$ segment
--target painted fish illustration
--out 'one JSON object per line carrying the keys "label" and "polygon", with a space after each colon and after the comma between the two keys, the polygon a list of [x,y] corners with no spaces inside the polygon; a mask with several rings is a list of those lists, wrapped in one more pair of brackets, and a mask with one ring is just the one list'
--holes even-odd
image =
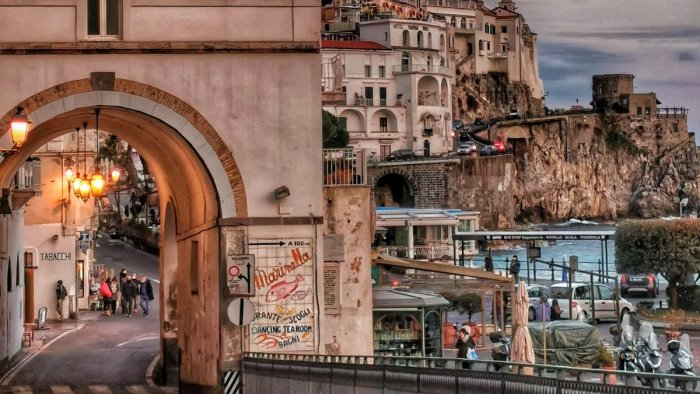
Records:
{"label": "painted fish illustration", "polygon": [[295,292],[289,297],[291,300],[300,301],[302,300],[308,295],[309,291],[308,289],[300,289]]}
{"label": "painted fish illustration", "polygon": [[266,303],[274,302],[287,299],[288,297],[292,295],[297,288],[299,283],[303,281],[303,277],[301,274],[297,274],[296,278],[290,282],[284,281],[276,284],[271,287],[268,291],[266,295]]}

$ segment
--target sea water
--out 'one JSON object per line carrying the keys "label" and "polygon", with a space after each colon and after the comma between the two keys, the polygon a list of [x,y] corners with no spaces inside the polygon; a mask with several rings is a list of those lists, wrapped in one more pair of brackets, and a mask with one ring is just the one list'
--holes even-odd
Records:
{"label": "sea water", "polygon": [[[536,283],[533,268],[536,268],[536,279],[552,280],[552,271],[549,265],[540,261],[552,262],[568,266],[571,257],[578,257],[578,270],[606,273],[610,276],[616,276],[615,257],[615,243],[613,238],[603,242],[596,240],[565,240],[553,242],[542,241],[538,243],[541,255],[535,267],[530,262],[530,278]],[[527,241],[515,241],[505,249],[496,250],[491,248],[491,254],[496,272],[507,270],[514,255],[520,262],[520,276],[524,281],[527,276]],[[565,223],[530,226],[532,231],[615,231],[615,225],[603,225],[596,223],[573,219]],[[489,253],[488,245],[484,243],[483,248],[471,263],[476,268],[483,268],[485,256]],[[554,267],[554,281],[565,281],[560,267]],[[586,282],[590,281],[590,275],[578,272],[573,280]],[[470,265],[469,260],[464,265]],[[607,257],[607,270],[605,266]]]}

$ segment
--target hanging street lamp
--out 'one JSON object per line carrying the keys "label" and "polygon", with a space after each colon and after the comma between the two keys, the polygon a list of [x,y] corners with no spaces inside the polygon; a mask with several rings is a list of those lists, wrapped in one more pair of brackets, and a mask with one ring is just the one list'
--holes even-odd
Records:
{"label": "hanging street lamp", "polygon": [[12,140],[13,141],[14,147],[18,148],[22,146],[26,140],[29,129],[29,125],[31,124],[26,115],[22,113],[24,108],[21,106],[17,106],[17,113],[10,119]]}

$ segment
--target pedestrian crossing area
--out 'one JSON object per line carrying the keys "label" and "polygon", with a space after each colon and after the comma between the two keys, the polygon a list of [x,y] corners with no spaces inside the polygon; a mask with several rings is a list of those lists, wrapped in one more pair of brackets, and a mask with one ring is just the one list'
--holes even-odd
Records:
{"label": "pedestrian crossing area", "polygon": [[157,393],[164,394],[171,394],[178,393],[178,389],[174,387],[163,387],[143,385],[114,386],[100,385],[89,385],[81,387],[73,385],[55,385],[40,387],[21,385],[15,386],[4,386],[0,387],[0,393],[27,394],[153,394]]}

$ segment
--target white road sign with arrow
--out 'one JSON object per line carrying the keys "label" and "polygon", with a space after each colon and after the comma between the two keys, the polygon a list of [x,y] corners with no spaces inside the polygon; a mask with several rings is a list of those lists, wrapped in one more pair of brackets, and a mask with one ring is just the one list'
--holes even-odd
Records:
{"label": "white road sign with arrow", "polygon": [[246,254],[242,255],[228,255],[227,258],[226,269],[227,285],[230,291],[230,295],[253,296],[255,295],[255,287],[252,281],[254,280],[253,275],[255,271],[255,256],[251,254]]}

